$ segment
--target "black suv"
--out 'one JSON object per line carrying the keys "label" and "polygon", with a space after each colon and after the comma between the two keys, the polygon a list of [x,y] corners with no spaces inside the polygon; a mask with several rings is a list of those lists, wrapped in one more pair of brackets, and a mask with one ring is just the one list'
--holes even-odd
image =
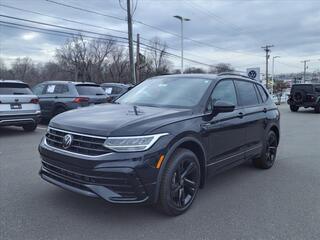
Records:
{"label": "black suv", "polygon": [[49,119],[61,113],[69,110],[108,102],[107,101],[107,96],[102,88],[98,85],[94,83],[90,82],[83,82],[61,81],[49,81],[38,84],[34,87],[33,92],[38,96],[41,109],[42,118]]}
{"label": "black suv", "polygon": [[291,89],[291,90],[288,101],[287,102],[290,106],[290,110],[294,112],[298,111],[300,107],[308,108],[310,107],[314,108],[314,109],[316,113],[320,113],[320,84],[294,84]]}
{"label": "black suv", "polygon": [[111,203],[157,203],[168,215],[178,215],[184,212],[190,207],[196,196],[199,189],[204,186],[208,176],[238,165],[247,160],[252,160],[255,167],[266,169],[271,168],[275,161],[279,139],[279,111],[262,85],[246,77],[234,74],[209,75],[186,74],[155,77],[144,81],[122,96],[113,104],[109,104],[87,108],[61,114],[51,120],[46,134],[39,146],[42,163],[40,174],[44,180],[66,189],[89,196],[102,198]]}

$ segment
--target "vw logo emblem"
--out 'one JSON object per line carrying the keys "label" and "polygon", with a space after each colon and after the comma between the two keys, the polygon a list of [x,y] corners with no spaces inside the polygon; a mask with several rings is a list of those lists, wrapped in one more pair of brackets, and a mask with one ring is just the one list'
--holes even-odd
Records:
{"label": "vw logo emblem", "polygon": [[73,140],[73,136],[70,134],[66,134],[68,135],[65,135],[62,142],[62,146],[64,149],[68,149],[71,145]]}
{"label": "vw logo emblem", "polygon": [[256,71],[252,70],[248,72],[248,77],[252,79],[255,79],[257,75]]}

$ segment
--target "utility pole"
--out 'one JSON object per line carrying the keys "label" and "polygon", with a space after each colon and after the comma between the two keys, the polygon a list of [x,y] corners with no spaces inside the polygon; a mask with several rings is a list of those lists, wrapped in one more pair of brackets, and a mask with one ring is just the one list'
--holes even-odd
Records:
{"label": "utility pole", "polygon": [[177,16],[173,16],[176,18],[180,20],[181,24],[181,71],[180,71],[182,75],[184,72],[184,65],[183,67],[184,63],[184,33],[183,22],[185,21],[189,21],[191,20],[187,18],[183,18],[182,16],[175,15]]}
{"label": "utility pole", "polygon": [[273,45],[267,45],[265,46],[262,47],[262,50],[263,48],[266,53],[266,87],[268,90],[268,61],[270,56],[269,52],[271,52],[270,48],[275,46]]}
{"label": "utility pole", "polygon": [[136,55],[136,82],[139,83],[140,81],[140,34],[137,34],[137,40]]}
{"label": "utility pole", "polygon": [[135,66],[134,61],[133,41],[133,38],[132,33],[133,35],[132,26],[132,19],[131,8],[131,4],[130,0],[127,0],[127,14],[128,32],[129,50],[130,69],[131,82],[134,84],[136,84]]}
{"label": "utility pole", "polygon": [[308,67],[307,64],[307,62],[310,62],[310,60],[305,60],[300,62],[304,63],[304,70],[303,81],[305,84],[306,80],[306,71]]}

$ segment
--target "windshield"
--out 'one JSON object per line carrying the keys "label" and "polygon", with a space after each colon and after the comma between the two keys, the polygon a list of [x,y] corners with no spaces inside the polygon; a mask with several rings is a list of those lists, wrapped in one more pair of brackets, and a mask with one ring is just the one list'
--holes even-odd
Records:
{"label": "windshield", "polygon": [[125,94],[116,101],[116,103],[123,103],[127,104],[140,105],[160,107],[166,107],[189,108],[193,107],[198,104],[200,100],[208,88],[211,83],[211,79],[196,78],[168,77],[150,79],[143,82]]}
{"label": "windshield", "polygon": [[27,84],[21,83],[10,83],[6,82],[8,83],[0,83],[0,95],[29,95],[33,94],[31,90],[29,88]]}
{"label": "windshield", "polygon": [[105,93],[103,89],[99,86],[95,85],[76,85],[76,88],[80,96],[81,95],[105,95]]}

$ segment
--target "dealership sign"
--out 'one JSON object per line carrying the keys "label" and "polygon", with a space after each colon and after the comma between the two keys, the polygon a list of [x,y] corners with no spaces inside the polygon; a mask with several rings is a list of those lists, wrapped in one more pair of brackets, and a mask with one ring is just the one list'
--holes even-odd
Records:
{"label": "dealership sign", "polygon": [[247,68],[247,76],[252,79],[257,81],[261,82],[260,75],[260,68]]}

